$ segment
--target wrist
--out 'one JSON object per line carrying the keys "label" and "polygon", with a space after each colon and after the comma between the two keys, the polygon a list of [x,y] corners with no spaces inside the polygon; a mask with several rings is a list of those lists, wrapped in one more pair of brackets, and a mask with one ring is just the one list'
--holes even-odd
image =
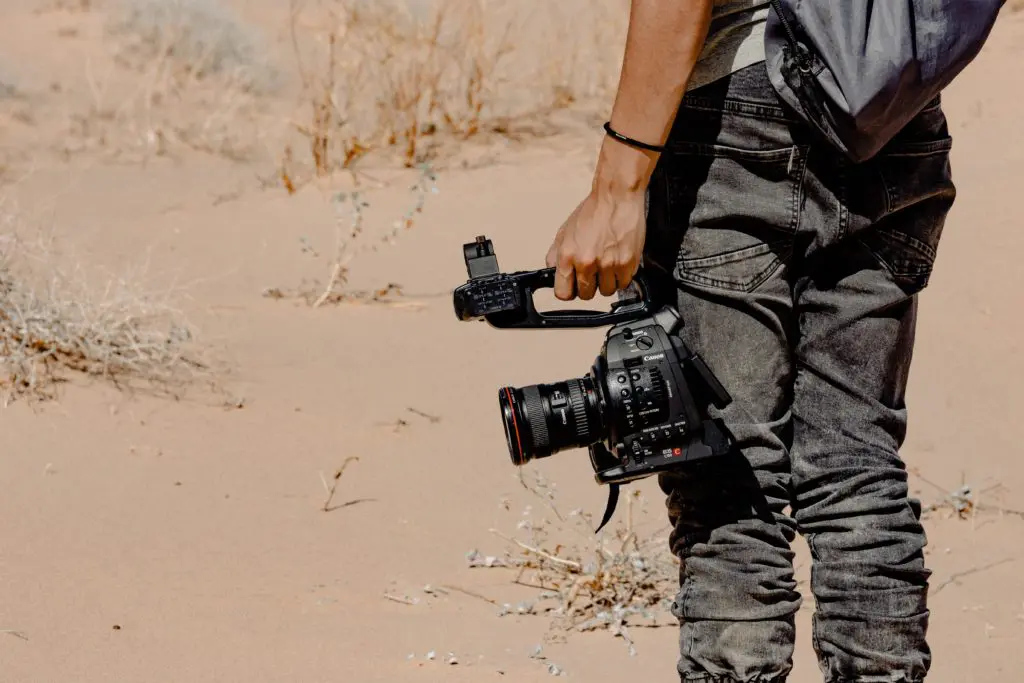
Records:
{"label": "wrist", "polygon": [[644,194],[659,157],[660,153],[635,148],[606,135],[600,149],[594,180],[594,190],[602,194],[619,195]]}

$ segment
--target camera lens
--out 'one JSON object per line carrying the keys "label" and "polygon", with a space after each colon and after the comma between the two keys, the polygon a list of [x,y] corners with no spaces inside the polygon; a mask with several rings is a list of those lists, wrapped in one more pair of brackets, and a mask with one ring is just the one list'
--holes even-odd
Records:
{"label": "camera lens", "polygon": [[513,464],[520,466],[536,458],[543,458],[568,448],[588,446],[601,438],[601,415],[599,401],[592,380],[588,376],[555,383],[531,385],[520,388],[504,387],[499,391],[499,400],[507,443]]}

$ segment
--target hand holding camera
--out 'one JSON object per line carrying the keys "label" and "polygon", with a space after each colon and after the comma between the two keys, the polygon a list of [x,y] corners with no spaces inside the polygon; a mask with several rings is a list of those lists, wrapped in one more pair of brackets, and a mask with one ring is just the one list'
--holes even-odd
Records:
{"label": "hand holding camera", "polygon": [[501,273],[491,241],[482,236],[463,246],[469,281],[455,289],[453,299],[456,317],[463,321],[484,320],[497,329],[579,328],[611,325],[601,350],[587,375],[549,384],[500,388],[498,398],[508,449],[514,466],[572,448],[587,447],[597,482],[610,485],[609,504],[598,530],[608,521],[614,511],[619,485],[697,460],[725,455],[731,444],[722,425],[704,414],[709,403],[723,409],[732,398],[699,356],[688,348],[677,334],[682,322],[674,306],[665,305],[655,310],[647,274],[640,268],[608,312],[571,310],[538,312],[533,301],[533,291],[555,285],[555,269]]}
{"label": "hand holding camera", "polygon": [[606,296],[611,296],[629,285],[640,264],[646,233],[646,195],[644,190],[654,166],[654,158],[651,153],[631,148],[609,139],[602,148],[591,192],[574,210],[559,229],[546,256],[546,266],[555,268],[554,296],[564,302],[578,296],[582,300],[591,300],[597,291]]}
{"label": "hand holding camera", "polygon": [[598,291],[607,298],[624,289],[629,285],[639,266],[645,239],[644,221],[645,207],[643,195],[611,201],[601,194],[593,192],[575,209],[558,231],[546,257],[546,266],[555,268],[554,295],[565,302],[577,296],[583,300],[591,300]]}

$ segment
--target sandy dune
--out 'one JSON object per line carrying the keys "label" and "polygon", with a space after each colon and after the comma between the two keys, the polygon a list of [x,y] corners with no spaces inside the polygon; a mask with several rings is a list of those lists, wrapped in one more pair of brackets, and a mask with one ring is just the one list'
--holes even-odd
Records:
{"label": "sandy dune", "polygon": [[[118,267],[150,254],[153,273],[191,284],[185,309],[233,371],[224,381],[234,406],[200,393],[181,402],[122,394],[102,383],[71,382],[55,403],[15,402],[0,414],[0,632],[0,675],[2,683],[436,681],[549,680],[552,661],[572,680],[675,680],[676,628],[633,629],[637,655],[606,631],[574,635],[543,647],[548,661],[530,657],[548,627],[545,616],[498,616],[501,605],[535,597],[506,570],[468,567],[467,552],[501,556],[510,546],[489,529],[513,535],[527,505],[539,516],[543,506],[522,487],[506,453],[496,399],[497,387],[574,377],[588,370],[604,332],[504,332],[455,321],[448,291],[466,278],[459,246],[481,232],[493,238],[505,270],[540,267],[551,233],[587,188],[596,136],[556,140],[550,149],[513,147],[491,166],[443,171],[416,227],[393,246],[354,262],[353,288],[400,283],[406,293],[394,305],[344,304],[312,309],[301,302],[266,298],[262,291],[327,276],[325,266],[302,251],[302,237],[330,252],[333,221],[327,194],[310,187],[291,197],[280,188],[261,190],[254,176],[267,170],[200,156],[148,165],[42,161],[0,193],[27,215],[48,217],[58,236],[95,265]],[[911,433],[904,451],[918,494],[928,506],[968,483],[985,504],[1024,511],[1021,278],[1024,239],[1018,200],[1024,173],[1024,15],[1005,18],[982,56],[945,96],[955,140],[954,170],[960,194],[947,228],[933,281],[925,294],[910,395]],[[960,520],[943,508],[929,516],[935,683],[1016,683],[1024,669],[1024,517],[985,510]],[[47,53],[56,19],[0,9],[0,54],[56,75],[73,59]],[[528,467],[556,483],[558,508],[599,514],[605,500],[581,451]],[[374,230],[405,209],[412,175],[370,194]],[[810,600],[802,612],[794,683],[821,680],[809,645]],[[648,481],[638,525],[658,530],[664,504]],[[34,128],[18,120],[0,129],[0,146],[24,129],[42,137],[52,116],[42,111]],[[321,481],[352,455],[328,513]],[[807,559],[801,545],[800,578],[807,578]]]}

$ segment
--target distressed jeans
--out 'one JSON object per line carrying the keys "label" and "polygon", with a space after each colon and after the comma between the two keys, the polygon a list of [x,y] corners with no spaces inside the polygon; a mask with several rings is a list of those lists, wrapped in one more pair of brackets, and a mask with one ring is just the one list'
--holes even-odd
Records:
{"label": "distressed jeans", "polygon": [[734,455],[659,477],[673,528],[669,543],[681,561],[680,588],[671,609],[680,622],[679,673],[683,681],[766,683],[785,680],[792,667],[796,614],[800,606],[790,545],[798,532],[808,541],[813,561],[810,584],[814,599],[812,642],[827,683],[917,683],[929,670],[926,543],[918,502],[909,496],[907,473],[899,453],[907,428],[905,397],[914,339],[917,296],[929,281],[943,224],[956,195],[949,164],[951,141],[939,101],[932,103],[873,160],[854,166],[820,143],[779,104],[761,63],[688,94],[681,105],[669,143],[650,184],[646,261],[671,274],[670,286],[684,320],[683,339],[700,353],[735,399],[723,410],[708,409],[724,421],[736,444]]}

